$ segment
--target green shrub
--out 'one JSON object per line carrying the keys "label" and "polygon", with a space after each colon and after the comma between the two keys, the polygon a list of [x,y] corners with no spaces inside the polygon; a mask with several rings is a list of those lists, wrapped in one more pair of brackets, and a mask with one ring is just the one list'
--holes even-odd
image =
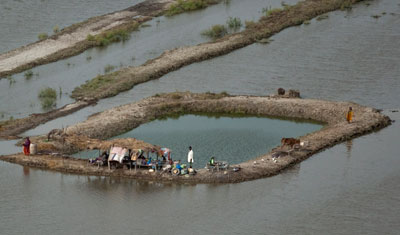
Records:
{"label": "green shrub", "polygon": [[108,64],[110,65],[106,65],[104,68],[104,73],[108,73],[114,70],[115,68],[115,66]]}
{"label": "green shrub", "polygon": [[234,17],[229,17],[229,18],[226,23],[227,23],[228,27],[235,30],[239,29],[242,25],[242,23],[240,19],[241,18],[236,17],[232,18]]}
{"label": "green shrub", "polygon": [[48,109],[54,107],[56,104],[57,94],[55,89],[48,87],[46,88],[45,88],[40,91],[38,96],[41,102],[42,108],[44,109]]}
{"label": "green shrub", "polygon": [[29,70],[25,72],[24,75],[26,79],[30,79],[33,75],[33,72],[30,70]]}
{"label": "green shrub", "polygon": [[207,0],[178,0],[177,2],[173,4],[167,9],[166,16],[171,16],[185,12],[204,8],[208,6],[213,1]]}
{"label": "green shrub", "polygon": [[53,27],[53,31],[55,34],[59,32],[60,30],[59,31],[59,26],[57,25]]}
{"label": "green shrub", "polygon": [[43,89],[39,92],[39,93],[38,97],[41,98],[55,98],[53,99],[57,98],[57,94],[55,89],[48,87]]}
{"label": "green shrub", "polygon": [[117,42],[124,41],[128,40],[130,36],[128,30],[126,29],[115,29],[117,30],[113,30],[94,36],[90,34],[87,36],[87,40],[94,43],[97,46],[106,46],[113,42]]}
{"label": "green shrub", "polygon": [[40,40],[44,40],[48,38],[48,34],[46,33],[41,33],[38,35],[38,39]]}
{"label": "green shrub", "polygon": [[210,29],[206,30],[204,30],[201,34],[205,36],[209,37],[213,39],[217,39],[222,37],[228,33],[227,29],[224,25],[220,25],[219,24],[212,26]]}
{"label": "green shrub", "polygon": [[272,14],[277,13],[283,11],[283,9],[279,8],[270,9],[272,8],[270,7],[268,8],[264,8],[263,11],[265,14],[265,16],[270,16]]}

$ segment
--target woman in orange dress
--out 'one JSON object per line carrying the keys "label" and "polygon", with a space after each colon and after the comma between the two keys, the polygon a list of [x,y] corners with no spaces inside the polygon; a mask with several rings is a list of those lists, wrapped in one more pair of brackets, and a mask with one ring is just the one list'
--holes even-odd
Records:
{"label": "woman in orange dress", "polygon": [[26,137],[26,139],[23,145],[24,148],[23,149],[25,155],[28,156],[30,155],[30,146],[31,142],[29,138],[30,137]]}
{"label": "woman in orange dress", "polygon": [[352,122],[353,116],[353,112],[352,107],[349,107],[349,111],[347,112],[346,119],[348,123]]}

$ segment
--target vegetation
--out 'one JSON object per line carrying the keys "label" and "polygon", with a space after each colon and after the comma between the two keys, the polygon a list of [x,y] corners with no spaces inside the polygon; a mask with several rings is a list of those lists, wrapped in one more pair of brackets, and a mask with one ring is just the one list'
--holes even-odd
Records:
{"label": "vegetation", "polygon": [[165,14],[167,16],[171,16],[185,12],[190,11],[192,11],[204,8],[211,4],[214,4],[218,1],[212,0],[178,0],[178,1],[170,6],[167,10]]}
{"label": "vegetation", "polygon": [[240,28],[242,25],[240,18],[236,17],[229,17],[227,21],[226,22],[226,26],[224,25],[217,24],[208,29],[203,31],[201,34],[204,36],[206,36],[215,40],[216,39],[220,38],[231,32],[235,32],[240,29]]}
{"label": "vegetation", "polygon": [[309,25],[310,24],[310,20],[306,20],[302,23],[305,25]]}
{"label": "vegetation", "polygon": [[253,21],[245,21],[245,28],[247,29],[252,28],[256,26],[256,23]]}
{"label": "vegetation", "polygon": [[129,33],[132,31],[137,30],[137,29],[139,25],[137,22],[134,22],[130,24],[121,28],[116,29],[107,31],[107,32],[102,33],[95,36],[90,34],[87,37],[87,41],[91,42],[92,43],[96,46],[106,46],[110,44],[110,43],[124,41],[128,40],[130,36]]}
{"label": "vegetation", "polygon": [[317,22],[318,21],[324,20],[330,17],[327,15],[322,15],[316,18]]}
{"label": "vegetation", "polygon": [[340,8],[342,11],[347,10],[348,10],[348,11],[352,9],[352,4],[351,0],[346,0],[348,1],[344,1],[341,5]]}
{"label": "vegetation", "polygon": [[104,73],[108,73],[114,70],[115,68],[115,66],[109,64],[105,66],[104,69]]}
{"label": "vegetation", "polygon": [[226,23],[230,29],[236,30],[240,28],[242,26],[242,22],[241,22],[240,18],[236,17],[232,18],[234,17],[229,17]]}
{"label": "vegetation", "polygon": [[32,71],[30,70],[26,71],[24,74],[25,78],[29,80],[31,77],[32,79],[33,74],[34,75]]}
{"label": "vegetation", "polygon": [[264,8],[263,7],[262,12],[266,15],[264,16],[268,16],[275,13],[283,11],[283,9],[279,8],[273,8],[272,10],[271,5],[270,7]]}
{"label": "vegetation", "polygon": [[209,29],[207,30],[204,30],[201,34],[205,36],[209,37],[213,39],[217,39],[222,37],[225,36],[228,32],[228,31],[225,25],[222,25],[218,24],[213,26]]}
{"label": "vegetation", "polygon": [[48,109],[54,107],[56,104],[57,94],[55,89],[48,87],[46,88],[45,88],[40,91],[38,96],[41,102],[42,108],[44,109]]}
{"label": "vegetation", "polygon": [[59,32],[60,30],[58,25],[57,25],[53,27],[53,31],[55,34]]}
{"label": "vegetation", "polygon": [[115,81],[114,77],[119,72],[116,72],[105,75],[99,75],[94,78],[91,80],[86,81],[86,83],[81,85],[81,86],[74,89],[71,96],[73,98],[75,98],[83,96],[87,96],[89,97],[94,96],[95,93],[98,88],[110,86],[110,84],[114,82]]}
{"label": "vegetation", "polygon": [[[229,46],[205,48],[209,46],[196,45],[203,50],[196,50],[189,56],[183,55],[179,60],[169,61],[168,69],[164,67],[160,70],[160,66],[154,64],[154,60],[147,63],[142,66],[147,68],[147,64],[154,68],[150,71],[144,72],[129,68],[97,77],[77,88],[72,92],[72,98],[79,99],[98,99],[110,97],[127,90],[138,84],[157,78],[167,73],[192,63],[216,57],[227,53],[256,42],[267,43],[271,40],[264,40],[288,27],[298,25],[302,23],[308,24],[311,19],[318,17],[320,21],[328,16],[324,13],[340,9],[342,3],[348,0],[323,1],[305,0],[297,3],[296,5],[290,6],[285,5],[276,16],[271,9],[267,9],[264,16],[262,16],[258,22],[249,21],[245,21],[246,30],[237,34],[241,36],[238,40],[232,43],[224,41]],[[203,34],[214,36],[215,35],[223,35],[230,31],[226,25],[219,25],[212,28]],[[168,58],[161,56],[156,59],[169,60]],[[190,51],[190,49],[181,51]],[[321,17],[318,16],[325,14]]]}
{"label": "vegetation", "polygon": [[9,86],[12,86],[15,82],[16,84],[16,80],[10,75],[6,77],[9,82]]}
{"label": "vegetation", "polygon": [[48,38],[48,34],[46,33],[41,33],[38,35],[38,39],[40,40],[44,40]]}

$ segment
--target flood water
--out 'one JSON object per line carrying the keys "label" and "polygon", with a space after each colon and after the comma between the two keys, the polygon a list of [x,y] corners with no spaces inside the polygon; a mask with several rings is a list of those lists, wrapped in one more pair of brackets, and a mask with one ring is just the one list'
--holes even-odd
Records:
{"label": "flood water", "polygon": [[[276,176],[238,184],[216,185],[196,185],[164,184],[112,178],[79,176],[32,169],[0,161],[0,226],[2,234],[22,234],[26,233],[43,234],[130,234],[134,233],[149,234],[363,234],[398,234],[400,227],[398,212],[400,208],[400,160],[397,147],[400,136],[400,114],[389,110],[399,109],[400,92],[400,26],[400,4],[394,0],[377,0],[359,4],[350,12],[334,12],[324,21],[311,21],[311,25],[290,28],[273,37],[274,41],[267,45],[253,45],[219,58],[191,65],[157,80],[139,86],[114,98],[101,101],[98,106],[85,109],[67,118],[57,120],[50,125],[63,125],[74,122],[103,107],[110,107],[114,104],[124,103],[157,93],[178,90],[228,92],[246,94],[269,94],[279,87],[299,89],[304,97],[318,97],[336,100],[349,100],[383,109],[396,122],[391,126],[382,130],[330,148]],[[371,15],[382,15],[377,20]]]}
{"label": "flood water", "polygon": [[[217,23],[224,25],[229,16],[238,17],[243,21],[248,20],[256,20],[260,17],[262,8],[270,6],[279,7],[281,2],[269,0],[253,0],[250,4],[239,0],[226,4],[222,3],[188,14],[182,14],[171,17],[158,17],[145,24],[151,27],[143,27],[138,31],[131,34],[130,40],[122,43],[116,43],[104,48],[94,48],[86,51],[80,55],[53,63],[36,67],[31,70],[35,74],[31,79],[26,79],[23,72],[12,76],[12,81],[5,79],[0,79],[0,101],[6,100],[8,102],[0,102],[0,119],[25,117],[32,113],[39,113],[44,111],[41,106],[38,97],[40,90],[46,87],[50,87],[60,93],[60,87],[62,95],[56,100],[57,108],[74,101],[69,96],[74,88],[99,75],[105,73],[106,66],[114,66],[116,70],[126,66],[139,65],[162,54],[166,50],[170,50],[178,47],[198,44],[210,40],[200,35],[202,31]],[[14,27],[13,21],[4,21],[0,23],[8,26],[0,29],[0,33],[5,33],[7,28]],[[31,8],[21,8],[20,11],[27,11]],[[87,11],[91,10],[89,2],[87,7]],[[123,1],[120,8],[126,7]],[[140,1],[131,1],[133,5]],[[26,40],[30,40],[30,36],[26,35]],[[122,103],[114,101],[113,105]],[[287,3],[295,2],[297,0],[292,0]],[[72,14],[72,20],[76,20]],[[12,36],[18,37],[17,33]]]}
{"label": "flood water", "polygon": [[264,117],[243,117],[237,116],[230,117],[212,116],[186,115],[162,120],[158,120],[142,125],[135,129],[126,133],[116,137],[117,138],[133,137],[144,141],[150,143],[171,149],[173,160],[182,160],[183,164],[187,162],[187,157],[188,147],[191,145],[195,154],[193,167],[198,168],[203,168],[213,155],[218,160],[228,161],[231,164],[237,164],[264,154],[280,144],[281,137],[297,137],[320,129],[322,126],[317,124],[297,122],[286,120],[272,119]]}

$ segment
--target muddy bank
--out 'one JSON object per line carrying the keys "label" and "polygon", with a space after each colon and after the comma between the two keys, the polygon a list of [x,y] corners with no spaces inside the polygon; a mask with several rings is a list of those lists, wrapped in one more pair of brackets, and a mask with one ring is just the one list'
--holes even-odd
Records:
{"label": "muddy bank", "polygon": [[[123,169],[111,170],[94,166],[87,166],[86,161],[61,157],[54,157],[46,155],[27,157],[20,154],[0,157],[1,160],[58,171],[94,175],[119,176],[139,179],[201,183],[227,183],[240,182],[274,175],[288,167],[299,162],[324,149],[339,143],[390,125],[391,121],[388,117],[381,114],[375,109],[348,102],[337,102],[308,99],[283,98],[274,96],[268,97],[231,96],[224,94],[208,94],[172,93],[148,98],[138,102],[114,108],[90,117],[87,121],[67,128],[63,133],[67,136],[87,136],[93,138],[108,138],[133,128],[157,118],[172,114],[201,112],[226,113],[237,113],[261,116],[272,116],[299,119],[306,119],[326,123],[325,128],[298,138],[309,144],[275,159],[271,158],[279,152],[288,150],[287,146],[279,146],[270,152],[251,160],[233,166],[242,168],[237,173],[232,170],[216,172],[210,172],[205,169],[199,169],[197,174],[193,176],[173,176],[168,173],[157,172],[153,173],[143,170],[132,171]],[[354,121],[348,124],[344,117],[350,105],[354,110]],[[78,139],[77,143],[86,143]],[[86,144],[82,144],[80,148],[84,148]]]}
{"label": "muddy bank", "polygon": [[89,48],[96,46],[94,42],[87,40],[89,34],[94,36],[115,30],[122,30],[131,31],[137,28],[137,25],[163,13],[167,8],[168,4],[175,2],[174,0],[147,0],[132,7],[119,11],[101,16],[93,17],[83,22],[75,24],[62,30],[58,33],[48,38],[2,54],[0,56],[0,78],[29,69],[36,66],[52,62],[78,54]]}
{"label": "muddy bank", "polygon": [[282,9],[277,9],[271,10],[268,16],[264,16],[257,22],[250,24],[244,31],[226,36],[218,40],[193,46],[179,48],[165,52],[157,58],[148,61],[143,65],[135,67],[127,67],[113,73],[99,76],[76,88],[72,93],[71,97],[76,99],[91,98],[99,99],[117,95],[119,93],[130,89],[136,85],[150,80],[159,78],[168,73],[190,64],[223,55],[261,40],[269,37],[279,32],[288,27],[299,25],[306,21],[325,13],[336,10],[341,9],[345,6],[350,5],[359,0],[335,0],[331,1],[317,0],[305,0],[293,6],[287,6]]}
{"label": "muddy bank", "polygon": [[94,100],[90,101],[78,101],[74,103],[66,105],[58,109],[47,112],[46,113],[32,114],[28,117],[0,122],[0,139],[9,139],[20,138],[16,136],[26,131],[36,127],[39,125],[55,119],[75,112],[87,106],[97,104]]}

